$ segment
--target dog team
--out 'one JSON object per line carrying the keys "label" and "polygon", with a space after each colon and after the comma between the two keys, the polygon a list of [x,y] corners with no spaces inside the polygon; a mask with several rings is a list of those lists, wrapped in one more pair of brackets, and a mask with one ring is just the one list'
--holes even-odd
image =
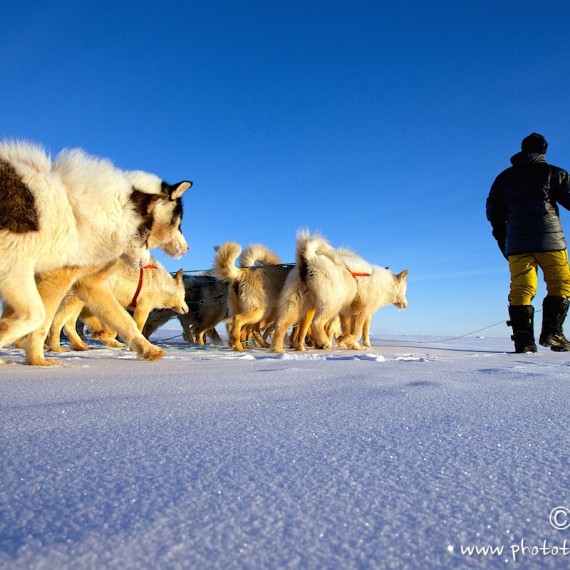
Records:
{"label": "dog team", "polygon": [[219,341],[215,326],[226,320],[230,347],[240,351],[252,340],[277,352],[283,352],[286,333],[291,329],[291,346],[303,351],[308,341],[314,348],[330,348],[334,338],[338,345],[351,349],[370,346],[369,331],[372,314],[387,303],[406,309],[406,270],[396,275],[384,268],[369,264],[350,250],[334,248],[325,238],[305,231],[298,232],[294,265],[285,265],[267,248],[256,243],[242,251],[241,245],[229,241],[217,247],[211,275],[172,275],[150,255],[150,249],[159,248],[171,257],[180,258],[189,249],[180,227],[183,215],[182,196],[193,184],[188,179],[171,185],[155,175],[142,171],[122,171],[106,159],[90,156],[80,149],[64,149],[53,160],[41,146],[26,141],[0,141],[0,249],[3,261],[0,277],[0,296],[3,312],[0,321],[0,348],[13,344],[24,350],[26,364],[49,365],[59,361],[45,358],[44,350],[61,351],[60,334],[63,329],[73,350],[87,349],[77,329],[77,322],[86,323],[94,337],[112,346],[118,345],[117,336],[143,359],[156,361],[165,353],[146,338],[175,313],[180,319],[186,339],[205,344],[205,335]]}

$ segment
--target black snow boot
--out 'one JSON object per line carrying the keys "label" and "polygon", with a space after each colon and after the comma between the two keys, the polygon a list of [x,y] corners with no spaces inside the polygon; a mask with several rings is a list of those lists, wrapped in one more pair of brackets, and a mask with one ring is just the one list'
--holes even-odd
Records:
{"label": "black snow boot", "polygon": [[530,305],[512,305],[508,308],[510,319],[506,324],[512,327],[514,333],[511,337],[515,345],[515,353],[537,352],[534,336],[534,308]]}
{"label": "black snow boot", "polygon": [[543,315],[542,330],[539,339],[539,343],[543,346],[549,347],[554,351],[570,351],[570,343],[565,337],[563,333],[563,326],[568,310],[570,303],[568,299],[560,296],[547,296],[543,302]]}

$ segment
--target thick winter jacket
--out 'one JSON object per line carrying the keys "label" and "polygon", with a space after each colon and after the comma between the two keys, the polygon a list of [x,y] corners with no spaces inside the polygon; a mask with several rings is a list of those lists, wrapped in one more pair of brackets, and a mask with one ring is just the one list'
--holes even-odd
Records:
{"label": "thick winter jacket", "polygon": [[486,204],[486,212],[493,229],[493,234],[504,256],[520,253],[529,253],[564,250],[567,246],[563,230],[560,222],[558,204],[570,210],[570,186],[568,174],[565,170],[548,164],[542,154],[519,152],[511,158],[512,166],[497,176],[491,188]]}

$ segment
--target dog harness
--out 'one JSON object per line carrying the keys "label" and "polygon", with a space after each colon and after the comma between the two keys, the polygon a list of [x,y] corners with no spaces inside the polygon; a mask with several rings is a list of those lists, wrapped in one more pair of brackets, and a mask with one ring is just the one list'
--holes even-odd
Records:
{"label": "dog harness", "polygon": [[359,277],[370,277],[371,275],[370,273],[366,273],[354,272],[351,271],[348,266],[345,266],[347,270],[354,278]]}
{"label": "dog harness", "polygon": [[138,297],[142,288],[143,280],[143,275],[144,269],[157,269],[157,265],[147,265],[140,267],[138,284],[134,295],[129,307],[135,308],[137,304]]}

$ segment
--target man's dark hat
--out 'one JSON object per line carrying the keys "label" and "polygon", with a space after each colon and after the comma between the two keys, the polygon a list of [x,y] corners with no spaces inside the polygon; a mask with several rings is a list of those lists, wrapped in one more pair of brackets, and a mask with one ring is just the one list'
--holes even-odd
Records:
{"label": "man's dark hat", "polygon": [[548,147],[548,144],[545,138],[541,135],[537,133],[532,133],[526,137],[522,140],[521,149],[524,152],[530,152],[542,154],[545,154]]}

